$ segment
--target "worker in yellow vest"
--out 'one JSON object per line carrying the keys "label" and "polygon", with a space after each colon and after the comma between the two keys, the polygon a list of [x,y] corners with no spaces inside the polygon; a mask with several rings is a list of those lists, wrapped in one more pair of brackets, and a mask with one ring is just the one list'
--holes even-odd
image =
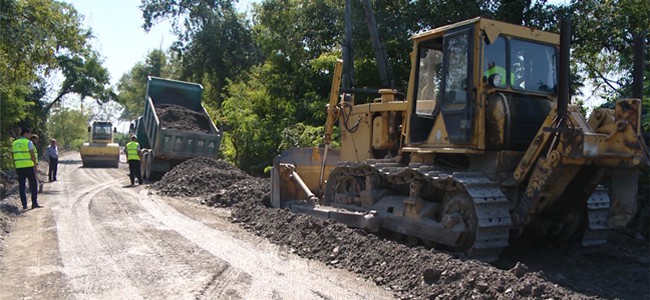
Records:
{"label": "worker in yellow vest", "polygon": [[30,191],[31,193],[32,209],[43,207],[38,204],[37,198],[38,184],[36,177],[37,167],[37,161],[35,153],[35,146],[29,138],[31,137],[31,130],[27,128],[23,128],[21,132],[21,137],[13,142],[12,147],[14,163],[19,182],[19,191],[23,209],[27,209],[26,184],[26,180],[29,180]]}
{"label": "worker in yellow vest", "polygon": [[142,184],[141,169],[140,165],[141,155],[141,151],[140,146],[136,139],[136,135],[132,135],[129,142],[126,144],[125,149],[126,154],[130,172],[129,174],[131,185],[134,185],[135,178],[139,179],[138,180],[138,184],[140,185]]}

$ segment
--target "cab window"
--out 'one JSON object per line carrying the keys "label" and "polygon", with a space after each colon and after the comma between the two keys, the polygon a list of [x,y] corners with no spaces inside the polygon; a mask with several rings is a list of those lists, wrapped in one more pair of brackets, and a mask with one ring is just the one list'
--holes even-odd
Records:
{"label": "cab window", "polygon": [[445,69],[444,75],[445,79],[444,104],[445,108],[450,109],[462,109],[467,105],[468,99],[467,89],[469,82],[469,49],[470,35],[471,31],[463,31],[456,34],[449,36],[445,39],[444,51],[447,55],[445,58]]}
{"label": "cab window", "polygon": [[556,49],[552,46],[513,38],[510,41],[510,69],[515,78],[513,86],[514,89],[541,92],[554,92],[556,84]]}
{"label": "cab window", "polygon": [[437,43],[435,39],[422,45],[419,51],[418,76],[417,89],[416,110],[416,114],[424,116],[433,116],[436,110],[441,91],[443,53],[440,38]]}
{"label": "cab window", "polygon": [[506,71],[507,67],[506,56],[506,39],[502,37],[498,37],[492,44],[485,38],[483,45],[484,52],[483,69],[484,83],[493,75],[499,75],[500,81],[495,83],[497,87],[506,87],[509,81],[511,83],[515,80],[511,73]]}

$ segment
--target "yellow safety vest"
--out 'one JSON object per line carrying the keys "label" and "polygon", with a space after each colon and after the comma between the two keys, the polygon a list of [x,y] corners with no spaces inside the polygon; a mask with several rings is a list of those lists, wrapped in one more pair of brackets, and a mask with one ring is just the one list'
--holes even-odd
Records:
{"label": "yellow safety vest", "polygon": [[138,142],[131,141],[126,144],[127,154],[127,160],[140,160],[140,157],[138,152],[139,144]]}
{"label": "yellow safety vest", "polygon": [[31,157],[29,147],[29,140],[25,138],[19,138],[13,142],[12,146],[14,163],[16,169],[34,167],[34,163]]}

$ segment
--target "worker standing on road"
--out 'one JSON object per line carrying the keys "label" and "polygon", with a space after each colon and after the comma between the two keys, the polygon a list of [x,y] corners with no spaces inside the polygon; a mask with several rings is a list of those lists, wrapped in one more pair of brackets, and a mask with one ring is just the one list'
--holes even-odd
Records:
{"label": "worker standing on road", "polygon": [[35,146],[29,138],[31,137],[31,130],[27,128],[23,128],[21,132],[21,137],[13,142],[12,146],[14,163],[19,182],[19,192],[23,209],[27,209],[26,184],[26,180],[29,180],[30,189],[31,193],[32,209],[43,207],[38,204],[37,197],[38,185],[36,176],[37,168],[37,163]]}
{"label": "worker standing on road", "polygon": [[46,149],[45,154],[45,156],[49,163],[48,174],[49,183],[50,182],[55,181],[57,180],[58,162],[58,148],[55,139],[51,139],[50,144]]}
{"label": "worker standing on road", "polygon": [[134,180],[137,176],[138,184],[142,185],[142,179],[140,169],[141,151],[139,143],[136,140],[136,136],[132,135],[130,139],[132,140],[126,144],[125,150],[127,157],[127,161],[129,165],[130,172],[129,174],[131,185],[134,185]]}

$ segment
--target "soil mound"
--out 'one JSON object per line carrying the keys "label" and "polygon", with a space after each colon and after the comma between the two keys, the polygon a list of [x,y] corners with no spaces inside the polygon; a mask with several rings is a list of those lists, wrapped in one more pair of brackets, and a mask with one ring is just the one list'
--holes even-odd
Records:
{"label": "soil mound", "polygon": [[155,107],[160,121],[163,128],[187,131],[194,131],[206,133],[210,133],[211,128],[210,124],[211,122],[208,116],[184,107],[178,105],[168,104],[162,104]]}
{"label": "soil mound", "polygon": [[180,197],[202,197],[201,202],[209,206],[229,207],[241,201],[260,201],[266,204],[270,204],[270,192],[269,180],[250,176],[226,161],[210,158],[200,157],[183,162],[164,175],[162,179],[152,186],[164,195]]}

